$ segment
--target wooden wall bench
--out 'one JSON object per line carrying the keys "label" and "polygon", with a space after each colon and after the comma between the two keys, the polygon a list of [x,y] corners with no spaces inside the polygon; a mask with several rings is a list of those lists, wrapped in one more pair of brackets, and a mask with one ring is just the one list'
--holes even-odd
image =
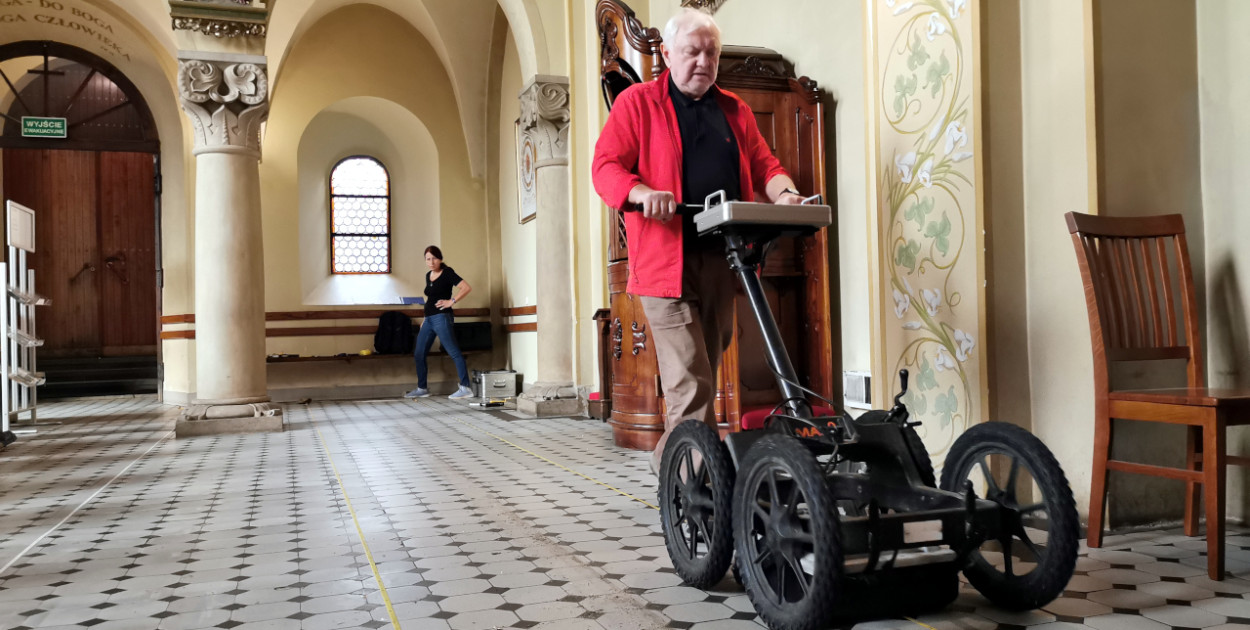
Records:
{"label": "wooden wall bench", "polygon": [[[373,335],[377,329],[377,321],[385,311],[396,310],[409,315],[415,320],[424,319],[424,310],[420,308],[395,308],[391,309],[353,309],[265,312],[265,322],[307,322],[351,320],[371,320],[369,324],[292,326],[266,326],[266,337]],[[195,329],[177,330],[164,330],[165,326],[195,323],[195,314],[161,316],[161,339],[195,339]],[[490,316],[490,308],[472,308],[468,309],[455,309],[453,313],[456,318],[484,318]]]}

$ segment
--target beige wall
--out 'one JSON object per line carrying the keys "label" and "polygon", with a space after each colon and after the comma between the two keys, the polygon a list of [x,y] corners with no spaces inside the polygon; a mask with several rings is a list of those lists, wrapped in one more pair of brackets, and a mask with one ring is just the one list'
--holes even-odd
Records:
{"label": "beige wall", "polygon": [[570,70],[571,109],[575,123],[571,132],[570,170],[573,229],[575,244],[573,253],[576,288],[574,299],[575,342],[574,375],[578,385],[598,388],[598,335],[596,323],[592,319],[596,310],[609,307],[606,270],[607,260],[608,226],[606,211],[591,183],[590,168],[595,144],[607,112],[599,80],[599,46],[598,31],[594,21],[594,3],[572,2],[572,30],[567,35],[574,54]]}
{"label": "beige wall", "polygon": [[[498,102],[496,124],[498,134],[496,139],[498,164],[497,169],[498,223],[501,237],[502,287],[501,307],[533,306],[537,304],[536,271],[536,220],[521,225],[519,218],[517,187],[516,124],[520,114],[519,95],[524,84],[514,39],[509,32],[495,41],[503,48],[497,56],[499,67],[491,72],[498,84]],[[524,383],[534,383],[537,378],[537,332],[519,332],[507,335],[509,367],[523,374]],[[517,323],[535,320],[534,316],[512,318],[508,321]]]}
{"label": "beige wall", "polygon": [[[1099,213],[1114,216],[1140,216],[1181,212],[1185,219],[1199,303],[1203,302],[1204,251],[1198,99],[1198,77],[1195,8],[1193,0],[1100,0],[1095,4],[1098,12],[1098,85]],[[1111,528],[1176,518],[1183,508],[1182,483],[1145,476],[1111,473],[1108,488],[1108,515]],[[1116,420],[1113,456],[1133,461],[1183,467],[1184,428],[1174,426]],[[1183,365],[1163,366],[1155,363],[1116,365],[1112,383],[1120,387],[1176,386],[1184,383]]]}
{"label": "beige wall", "polygon": [[1079,273],[1063,216],[1066,211],[1090,209],[1096,183],[1093,179],[1093,131],[1088,122],[1092,112],[1091,78],[1087,64],[1088,0],[1057,0],[1021,3],[1021,39],[1025,268],[1016,277],[997,276],[996,283],[1023,283],[1027,291],[1027,309],[1032,431],[1053,451],[1067,475],[1082,514],[1088,505],[1093,418],[1092,365],[1088,326]]}
{"label": "beige wall", "polygon": [[1020,0],[999,0],[981,3],[984,41],[982,41],[985,166],[987,250],[987,285],[989,338],[985,347],[992,366],[989,372],[990,407],[988,420],[1008,422],[1032,430],[1032,411],[1029,373],[1028,292],[1023,276],[1027,256],[1023,188],[1022,85]]}
{"label": "beige wall", "polygon": [[[1250,101],[1250,81],[1245,70],[1245,60],[1250,57],[1250,44],[1244,33],[1250,22],[1250,5],[1239,0],[1202,0],[1196,7],[1198,83],[1198,100],[1201,128],[1202,199],[1205,248],[1206,290],[1208,381],[1210,386],[1250,388],[1250,264],[1250,249],[1245,245],[1250,236],[1250,179],[1244,175],[1250,167],[1250,115],[1244,104]],[[1245,520],[1250,511],[1250,486],[1246,469],[1229,468],[1228,516]],[[1250,431],[1243,427],[1230,430],[1229,454],[1250,455]]]}

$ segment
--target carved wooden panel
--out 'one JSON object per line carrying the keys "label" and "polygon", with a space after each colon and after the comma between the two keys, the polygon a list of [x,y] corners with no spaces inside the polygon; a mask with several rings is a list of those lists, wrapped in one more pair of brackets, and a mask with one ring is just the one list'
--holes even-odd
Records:
{"label": "carved wooden panel", "polygon": [[652,344],[646,342],[646,332],[638,328],[647,324],[639,299],[624,292],[627,275],[627,260],[608,264],[613,351],[608,360],[612,361],[612,409],[609,423],[613,426],[615,442],[620,446],[645,450],[653,448],[663,431],[662,402],[657,378],[658,366]]}
{"label": "carved wooden panel", "polygon": [[[634,83],[649,81],[663,71],[663,61],[659,51],[661,36],[657,29],[644,27],[637,19],[632,9],[623,3],[612,0],[599,0],[596,6],[596,22],[600,36],[601,84],[606,105],[610,108],[617,95]],[[608,261],[625,260],[627,256],[624,222],[617,209],[609,209],[608,225],[612,226],[608,246]]]}

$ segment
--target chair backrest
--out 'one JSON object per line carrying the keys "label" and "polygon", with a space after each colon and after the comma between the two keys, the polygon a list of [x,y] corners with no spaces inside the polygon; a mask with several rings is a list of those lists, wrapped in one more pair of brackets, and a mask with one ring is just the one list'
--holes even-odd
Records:
{"label": "chair backrest", "polygon": [[599,0],[596,6],[596,23],[600,40],[600,55],[601,85],[606,105],[610,109],[616,97],[632,84],[646,82],[663,72],[664,64],[660,51],[661,36],[658,29],[644,27],[629,6],[620,0]]}
{"label": "chair backrest", "polygon": [[1095,363],[1096,392],[1107,392],[1109,362],[1166,359],[1186,359],[1188,387],[1204,387],[1204,382],[1197,316],[1197,308],[1183,218],[1180,214],[1142,217],[1106,217],[1069,212],[1065,216],[1078,259],[1088,310]]}

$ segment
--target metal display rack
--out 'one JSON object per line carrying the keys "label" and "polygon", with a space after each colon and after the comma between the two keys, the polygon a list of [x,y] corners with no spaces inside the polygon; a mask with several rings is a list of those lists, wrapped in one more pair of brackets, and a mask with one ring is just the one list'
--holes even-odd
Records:
{"label": "metal display rack", "polygon": [[35,214],[33,210],[9,200],[6,204],[7,242],[6,263],[0,263],[0,276],[6,283],[5,297],[0,302],[0,323],[4,328],[5,336],[0,353],[0,373],[6,376],[0,395],[0,444],[6,446],[16,440],[16,433],[33,433],[36,420],[37,387],[45,382],[44,374],[37,371],[36,349],[45,342],[36,335],[35,316],[36,307],[50,304],[50,300],[35,293],[35,271],[27,268],[27,254],[35,251]]}

